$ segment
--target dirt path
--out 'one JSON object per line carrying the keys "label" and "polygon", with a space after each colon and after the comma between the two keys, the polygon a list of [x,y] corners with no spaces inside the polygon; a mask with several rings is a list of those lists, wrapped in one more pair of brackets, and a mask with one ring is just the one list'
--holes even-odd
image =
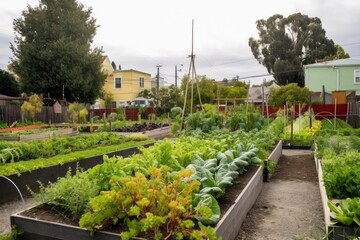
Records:
{"label": "dirt path", "polygon": [[312,152],[307,150],[283,150],[283,155],[280,159],[275,173],[269,182],[264,184],[263,189],[253,207],[249,212],[240,230],[237,240],[262,240],[317,239],[321,239],[325,234],[325,229],[317,176],[314,161],[312,157]]}

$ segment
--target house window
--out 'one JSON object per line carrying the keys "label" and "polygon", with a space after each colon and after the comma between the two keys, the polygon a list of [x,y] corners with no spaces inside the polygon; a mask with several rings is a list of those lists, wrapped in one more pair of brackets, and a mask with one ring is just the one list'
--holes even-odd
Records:
{"label": "house window", "polygon": [[122,79],[120,77],[116,77],[114,83],[114,87],[117,88],[121,88],[122,86]]}
{"label": "house window", "polygon": [[356,84],[360,84],[360,70],[355,70],[354,73],[354,83]]}
{"label": "house window", "polygon": [[140,88],[144,88],[144,78],[142,77],[139,78],[139,82],[140,86],[139,84]]}
{"label": "house window", "polygon": [[112,109],[116,109],[116,101],[112,101],[111,103],[111,107]]}

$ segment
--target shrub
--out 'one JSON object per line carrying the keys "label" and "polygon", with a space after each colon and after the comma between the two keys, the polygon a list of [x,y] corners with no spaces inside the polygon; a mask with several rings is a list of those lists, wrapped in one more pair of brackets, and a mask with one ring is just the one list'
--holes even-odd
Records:
{"label": "shrub", "polygon": [[171,111],[171,116],[174,120],[174,118],[182,113],[182,108],[180,107],[173,107],[172,109],[171,107],[170,113]]}

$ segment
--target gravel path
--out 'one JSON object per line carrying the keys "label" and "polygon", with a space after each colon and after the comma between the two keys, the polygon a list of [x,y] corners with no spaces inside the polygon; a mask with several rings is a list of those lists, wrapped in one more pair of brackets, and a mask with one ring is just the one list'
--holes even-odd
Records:
{"label": "gravel path", "polygon": [[10,223],[10,216],[15,213],[19,212],[36,205],[34,199],[32,198],[28,198],[24,199],[25,203],[22,202],[22,200],[8,202],[0,205],[0,233],[5,233],[10,232],[11,228]]}
{"label": "gravel path", "polygon": [[321,239],[325,234],[325,229],[320,194],[315,166],[311,151],[305,150],[283,150],[283,155],[280,159],[276,170],[271,180],[263,185],[263,189],[253,207],[249,212],[240,230],[237,240],[262,240],[317,239]]}

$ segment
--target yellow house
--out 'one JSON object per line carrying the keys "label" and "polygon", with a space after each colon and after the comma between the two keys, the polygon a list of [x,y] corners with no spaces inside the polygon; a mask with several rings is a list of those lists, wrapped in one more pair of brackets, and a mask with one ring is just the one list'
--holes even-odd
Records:
{"label": "yellow house", "polygon": [[[106,93],[110,93],[113,97],[112,108],[116,108],[125,104],[130,101],[134,100],[140,92],[146,89],[149,90],[151,89],[151,74],[132,69],[124,70],[114,70],[110,61],[106,55],[102,65],[104,71],[107,75],[107,76],[103,89]],[[105,108],[105,101],[101,99],[97,101],[99,108]]]}

